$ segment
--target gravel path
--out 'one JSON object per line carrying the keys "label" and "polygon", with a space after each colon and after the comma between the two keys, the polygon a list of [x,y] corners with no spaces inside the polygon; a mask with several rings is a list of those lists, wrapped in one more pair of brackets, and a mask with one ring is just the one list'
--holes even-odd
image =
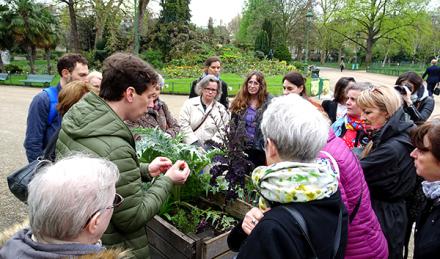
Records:
{"label": "gravel path", "polygon": [[[1,136],[0,147],[1,152],[0,155],[0,231],[18,222],[21,222],[26,216],[26,206],[22,203],[11,194],[7,186],[6,177],[11,171],[20,167],[26,164],[26,159],[23,146],[26,124],[27,113],[28,107],[34,95],[41,91],[42,89],[18,86],[0,86],[0,122],[1,120],[0,129]],[[342,73],[335,69],[322,68],[320,75],[330,80],[332,86],[342,76],[354,76],[357,81],[369,81],[376,84],[393,85],[397,77],[358,72],[346,71]],[[182,104],[188,98],[185,96],[162,95],[161,97],[168,105],[173,114],[177,115]],[[440,114],[440,98],[436,96],[436,105],[435,114]]]}

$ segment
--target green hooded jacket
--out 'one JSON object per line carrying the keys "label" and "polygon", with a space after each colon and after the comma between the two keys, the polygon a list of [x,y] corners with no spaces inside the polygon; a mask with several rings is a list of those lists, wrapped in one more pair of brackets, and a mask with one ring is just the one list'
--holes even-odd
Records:
{"label": "green hooded jacket", "polygon": [[120,207],[115,209],[108,227],[102,238],[103,244],[108,247],[122,247],[129,250],[138,258],[150,258],[146,229],[146,223],[159,212],[161,206],[167,198],[173,185],[171,179],[166,176],[160,176],[148,190],[144,190],[141,186],[141,174],[148,175],[146,164],[140,164],[137,158],[135,150],[135,143],[131,132],[121,119],[102,98],[93,93],[88,93],[85,97],[72,107],[63,118],[56,149],[56,157],[59,159],[74,152],[80,151],[106,158],[116,164],[120,172],[120,177],[115,190],[125,198]]}

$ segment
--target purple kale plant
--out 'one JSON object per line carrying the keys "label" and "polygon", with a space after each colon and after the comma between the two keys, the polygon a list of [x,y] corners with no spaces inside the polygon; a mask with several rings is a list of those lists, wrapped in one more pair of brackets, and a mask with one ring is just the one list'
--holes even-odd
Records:
{"label": "purple kale plant", "polygon": [[222,139],[223,143],[221,144],[211,141],[205,142],[205,145],[218,148],[224,150],[224,154],[215,156],[212,161],[213,166],[210,171],[212,176],[211,181],[211,185],[215,186],[217,178],[226,172],[225,179],[228,183],[228,188],[226,197],[228,200],[236,198],[238,196],[237,189],[245,187],[245,176],[250,174],[255,167],[253,163],[248,159],[247,154],[243,151],[249,147],[246,140],[246,132],[244,128],[244,124],[240,123],[236,124],[231,120],[229,124],[226,128],[226,133]]}

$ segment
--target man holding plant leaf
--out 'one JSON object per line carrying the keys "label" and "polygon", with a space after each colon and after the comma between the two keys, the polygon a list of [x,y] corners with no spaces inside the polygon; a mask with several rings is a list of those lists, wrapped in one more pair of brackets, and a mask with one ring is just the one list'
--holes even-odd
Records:
{"label": "man holding plant leaf", "polygon": [[[183,184],[186,180],[190,171],[185,161],[177,161],[173,166],[169,159],[164,157],[158,157],[149,164],[140,164],[136,155],[134,138],[123,120],[136,120],[146,112],[149,107],[153,107],[154,86],[157,82],[158,76],[151,66],[134,55],[122,53],[116,53],[106,59],[103,65],[103,77],[99,96],[93,93],[88,94],[70,109],[68,113],[64,116],[57,144],[57,159],[76,151],[86,152],[108,159],[117,165],[120,172],[120,178],[116,186],[116,190],[124,199],[124,204],[115,210],[110,223],[102,238],[103,244],[108,247],[119,247],[130,250],[136,258],[149,258],[149,250],[145,224],[160,211],[159,210],[170,194],[173,184]],[[157,177],[146,191],[142,188],[141,175],[145,178]]]}

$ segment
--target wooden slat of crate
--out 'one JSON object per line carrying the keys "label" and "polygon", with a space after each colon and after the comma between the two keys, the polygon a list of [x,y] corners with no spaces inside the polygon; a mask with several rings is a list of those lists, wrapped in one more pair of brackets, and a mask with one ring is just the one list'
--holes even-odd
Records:
{"label": "wooden slat of crate", "polygon": [[234,252],[230,250],[226,252],[213,258],[214,259],[231,259],[235,257],[238,253],[236,252]]}
{"label": "wooden slat of crate", "polygon": [[210,239],[206,239],[202,240],[202,253],[201,258],[207,259],[209,258],[213,258],[226,252],[230,250],[227,244],[227,238],[229,234],[230,230],[216,237]]}
{"label": "wooden slat of crate", "polygon": [[[183,258],[194,258],[196,250],[196,241],[186,235],[157,215],[147,223],[147,229],[149,237],[151,246],[153,246],[157,249],[163,254],[167,255],[168,258],[178,258],[174,256],[183,255]],[[153,236],[150,236],[150,233],[155,236],[156,240],[152,240]],[[175,251],[179,251],[176,254]]]}

